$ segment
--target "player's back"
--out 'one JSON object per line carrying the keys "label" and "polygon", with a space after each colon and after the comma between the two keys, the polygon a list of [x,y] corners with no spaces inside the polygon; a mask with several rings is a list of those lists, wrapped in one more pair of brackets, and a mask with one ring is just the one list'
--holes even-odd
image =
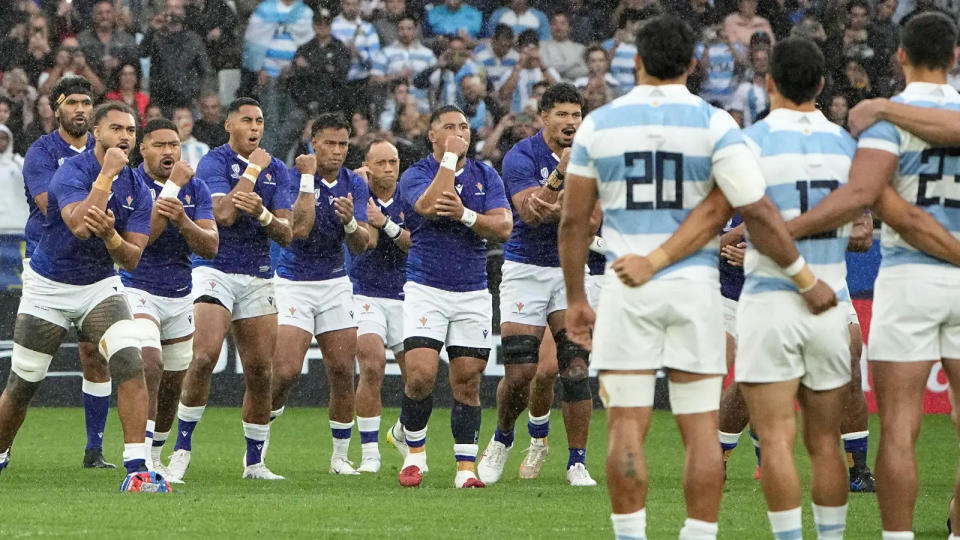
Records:
{"label": "player's back", "polygon": [[[713,107],[680,85],[659,86],[639,86],[626,95],[588,115],[575,138],[569,172],[597,179],[598,195],[604,211],[603,233],[612,259],[628,253],[647,255],[670,237],[689,214],[713,188],[712,164],[718,152],[731,145],[743,143],[738,127],[729,114]],[[654,278],[680,278],[717,282],[718,239],[714,239],[698,252],[661,270]]]}
{"label": "player's back", "polygon": [[[766,195],[778,208],[784,221],[788,221],[815,206],[831,192],[847,182],[856,144],[852,137],[839,126],[831,122],[819,111],[803,112],[781,108],[773,111],[766,118],[743,131],[746,142],[757,158],[766,183]],[[852,224],[847,224],[840,228],[797,240],[797,248],[816,275],[847,300],[845,255]],[[770,291],[796,291],[796,285],[773,260],[751,249],[744,268],[748,276],[744,284],[743,294],[752,294]]]}
{"label": "player's back", "polygon": [[[960,147],[933,147],[918,137],[888,122],[879,122],[861,133],[858,147],[887,151],[899,156],[899,165],[892,181],[893,188],[908,202],[922,208],[956,237],[960,238],[960,182]],[[899,234],[884,223],[881,230],[881,272],[902,272],[914,275],[916,270],[932,271],[935,266],[939,271],[960,272],[954,266],[921,252],[902,239]],[[894,97],[893,101],[910,105],[956,111],[960,110],[960,94],[950,86],[925,83],[911,83],[902,93]],[[920,269],[914,265],[924,265]]]}

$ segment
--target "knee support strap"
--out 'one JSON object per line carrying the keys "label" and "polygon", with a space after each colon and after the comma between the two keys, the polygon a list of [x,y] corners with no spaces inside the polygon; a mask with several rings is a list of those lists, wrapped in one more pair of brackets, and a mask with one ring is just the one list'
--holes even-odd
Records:
{"label": "knee support strap", "polygon": [[109,362],[114,354],[126,348],[136,348],[139,352],[141,345],[141,338],[138,325],[132,320],[121,320],[112,324],[104,333],[99,342],[99,350],[102,355]]}
{"label": "knee support strap", "polygon": [[162,351],[163,367],[164,371],[183,371],[189,368],[193,355],[193,339],[192,336],[189,340],[162,346]]}
{"label": "knee support strap", "polygon": [[537,364],[539,357],[539,351],[541,340],[535,336],[529,335],[514,335],[502,338],[502,344],[503,364],[507,365],[524,364]]}
{"label": "knee support strap", "polygon": [[560,373],[564,373],[575,359],[582,359],[585,365],[589,363],[589,352],[570,340],[565,329],[555,333],[554,338],[556,343],[558,367]]}
{"label": "knee support strap", "polygon": [[591,399],[591,393],[588,380],[586,377],[574,379],[562,376],[560,378],[563,389],[563,401],[567,403],[573,403]]}
{"label": "knee support strap", "polygon": [[14,342],[11,359],[11,369],[15,373],[22,379],[28,382],[35,383],[42,381],[45,377],[53,356],[26,348]]}
{"label": "knee support strap", "polygon": [[654,396],[656,380],[656,376],[652,374],[626,374],[610,372],[600,374],[598,378],[599,386],[599,397],[606,408],[623,407],[621,408],[652,407],[654,403]]}
{"label": "knee support strap", "polygon": [[671,407],[674,415],[689,414],[697,414],[714,411],[719,409],[723,377],[717,376],[694,381],[682,383],[668,381],[669,396]]}
{"label": "knee support strap", "polygon": [[141,337],[141,348],[150,348],[161,349],[161,336],[159,327],[155,322],[149,319],[141,318],[135,318],[134,322]]}

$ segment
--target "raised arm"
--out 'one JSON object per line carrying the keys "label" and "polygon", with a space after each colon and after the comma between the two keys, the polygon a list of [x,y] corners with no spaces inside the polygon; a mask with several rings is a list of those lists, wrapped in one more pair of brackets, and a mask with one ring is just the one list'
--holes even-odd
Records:
{"label": "raised arm", "polygon": [[458,161],[467,151],[467,141],[456,135],[450,135],[445,142],[443,159],[434,178],[427,188],[415,202],[414,209],[417,213],[425,217],[433,219],[439,217],[437,213],[437,203],[444,197],[444,193],[454,193],[455,169]]}
{"label": "raised arm", "polygon": [[367,200],[366,210],[368,223],[374,230],[370,230],[368,245],[367,249],[372,250],[377,247],[379,240],[379,235],[377,230],[383,230],[386,235],[393,241],[396,246],[404,252],[408,252],[411,244],[411,238],[409,230],[401,227],[381,212],[374,202],[372,198]]}
{"label": "raised arm", "polygon": [[862,101],[849,111],[848,121],[851,133],[855,136],[877,122],[884,120],[896,125],[924,140],[937,145],[960,146],[960,112],[949,110],[925,107],[919,107],[893,102],[887,99],[878,98]]}
{"label": "raised arm", "polygon": [[79,239],[88,239],[92,234],[84,218],[88,215],[91,208],[98,208],[102,214],[107,208],[107,204],[112,188],[113,182],[126,165],[128,161],[127,155],[119,148],[110,148],[105,153],[101,170],[86,197],[82,200],[64,205],[61,209],[61,215],[65,223],[73,234]]}
{"label": "raised arm", "polygon": [[[511,201],[516,209],[522,221],[532,226],[558,221],[560,217],[560,197],[565,177],[565,172],[569,161],[570,149],[566,148],[562,153],[560,162],[557,167],[548,178],[545,185],[527,188],[513,194]],[[504,177],[510,174],[505,163],[504,168]]]}
{"label": "raised arm", "polygon": [[263,171],[271,162],[270,156],[264,149],[258,148],[250,154],[249,163],[236,185],[226,195],[214,195],[214,213],[217,223],[224,226],[232,226],[240,216],[241,210],[236,206],[235,201],[237,194],[244,193],[252,193],[256,182]]}
{"label": "raised arm", "polygon": [[315,155],[306,154],[296,157],[296,166],[301,175],[298,194],[293,204],[292,211],[293,220],[292,227],[292,235],[294,239],[300,239],[307,238],[314,227],[316,215],[315,184],[315,176],[317,168]]}

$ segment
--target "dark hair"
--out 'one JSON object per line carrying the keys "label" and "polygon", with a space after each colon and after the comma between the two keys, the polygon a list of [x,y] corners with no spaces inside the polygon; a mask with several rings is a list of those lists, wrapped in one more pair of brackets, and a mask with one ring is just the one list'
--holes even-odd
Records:
{"label": "dark hair", "polygon": [[344,117],[342,113],[337,112],[335,113],[325,113],[321,114],[313,121],[311,129],[311,139],[315,137],[319,132],[325,129],[343,129],[347,130],[348,134],[352,134],[352,124]]}
{"label": "dark hair", "polygon": [[517,48],[522,49],[528,45],[532,45],[539,46],[539,36],[536,30],[531,29],[527,29],[520,33],[517,39]]}
{"label": "dark hair", "polygon": [[445,105],[431,112],[429,124],[431,126],[436,122],[437,122],[442,115],[447,113],[454,112],[458,113],[462,115],[466,118],[466,116],[462,109],[455,105]]}
{"label": "dark hair", "polygon": [[491,39],[507,38],[514,39],[514,32],[511,26],[501,23],[496,25]]}
{"label": "dark hair", "polygon": [[134,119],[138,118],[137,114],[127,105],[120,101],[108,101],[96,107],[93,112],[92,122],[91,125],[96,126],[106,117],[109,112],[117,111],[131,115]]}
{"label": "dark hair", "polygon": [[662,80],[673,79],[684,75],[687,71],[694,53],[696,38],[690,27],[680,19],[672,15],[662,15],[653,18],[639,30],[636,43],[638,54],[643,64],[645,71],[651,76]]}
{"label": "dark hair", "polygon": [[147,122],[143,130],[143,138],[155,131],[167,129],[179,133],[176,125],[172,121],[165,118],[156,118]]}
{"label": "dark hair", "polygon": [[249,97],[239,97],[232,101],[229,105],[227,110],[227,114],[230,114],[239,111],[240,108],[244,106],[250,106],[261,107],[260,103],[256,99]]}
{"label": "dark hair", "polygon": [[11,111],[11,114],[14,108],[14,104],[13,100],[4,95],[0,95],[0,103],[6,104]]}
{"label": "dark hair", "polygon": [[385,143],[387,143],[395,146],[394,141],[392,137],[387,137],[382,135],[378,135],[369,142],[366,147],[363,153],[364,157],[368,156],[370,151],[374,145]]}
{"label": "dark hair", "polygon": [[949,70],[952,64],[954,51],[957,41],[957,28],[951,19],[941,12],[926,12],[911,18],[900,33],[901,45],[905,52],[910,63],[915,66],[931,69]]}
{"label": "dark hair", "polygon": [[850,0],[847,6],[847,13],[850,13],[854,7],[861,7],[866,10],[868,16],[871,12],[870,4],[865,0]]}
{"label": "dark hair", "polygon": [[618,21],[617,29],[623,29],[630,22],[641,20],[643,18],[640,11],[636,9],[628,8],[623,10],[620,14]]}
{"label": "dark hair", "polygon": [[90,82],[86,78],[79,76],[61,78],[53,88],[50,93],[49,98],[51,108],[56,111],[61,101],[61,95],[64,99],[68,96],[74,94],[81,94],[86,95],[92,98],[94,96]]}
{"label": "dark hair", "polygon": [[819,92],[821,82],[825,73],[825,60],[822,53],[815,43],[804,38],[792,37],[778,42],[774,47],[771,59],[770,73],[780,94],[795,104],[801,104],[813,100]]}
{"label": "dark hair", "polygon": [[142,78],[142,73],[139,62],[127,62],[122,64],[111,74],[109,82],[111,90],[120,90],[120,79],[124,67],[129,66],[133,67],[135,71],[136,85],[137,90],[140,90]]}
{"label": "dark hair", "polygon": [[572,85],[568,83],[559,83],[551,86],[545,91],[539,102],[539,110],[542,112],[548,112],[554,108],[557,104],[566,103],[575,104],[583,108],[583,98],[580,92]]}
{"label": "dark hair", "polygon": [[584,62],[587,63],[591,54],[598,51],[603,53],[609,62],[610,59],[607,51],[601,44],[597,43],[593,43],[585,48],[583,55]]}

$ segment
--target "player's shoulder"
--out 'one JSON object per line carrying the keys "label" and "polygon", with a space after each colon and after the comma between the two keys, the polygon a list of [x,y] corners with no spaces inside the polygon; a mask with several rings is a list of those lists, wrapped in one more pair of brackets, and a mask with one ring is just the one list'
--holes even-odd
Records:
{"label": "player's shoulder", "polygon": [[439,164],[430,155],[413,163],[402,173],[401,178],[415,178],[427,174],[432,177],[435,174]]}
{"label": "player's shoulder", "polygon": [[501,177],[494,167],[482,161],[469,158],[467,158],[465,162],[465,169],[470,168],[480,173],[485,179],[494,176],[498,179]]}
{"label": "player's shoulder", "polygon": [[539,132],[529,137],[523,139],[514,144],[507,152],[504,156],[503,163],[504,169],[510,165],[515,165],[527,161],[532,161],[536,155],[536,151],[535,147],[536,143],[535,139],[542,136]]}
{"label": "player's shoulder", "polygon": [[208,152],[199,160],[198,167],[223,164],[227,161],[227,160],[233,153],[228,144],[224,144],[213,148]]}

